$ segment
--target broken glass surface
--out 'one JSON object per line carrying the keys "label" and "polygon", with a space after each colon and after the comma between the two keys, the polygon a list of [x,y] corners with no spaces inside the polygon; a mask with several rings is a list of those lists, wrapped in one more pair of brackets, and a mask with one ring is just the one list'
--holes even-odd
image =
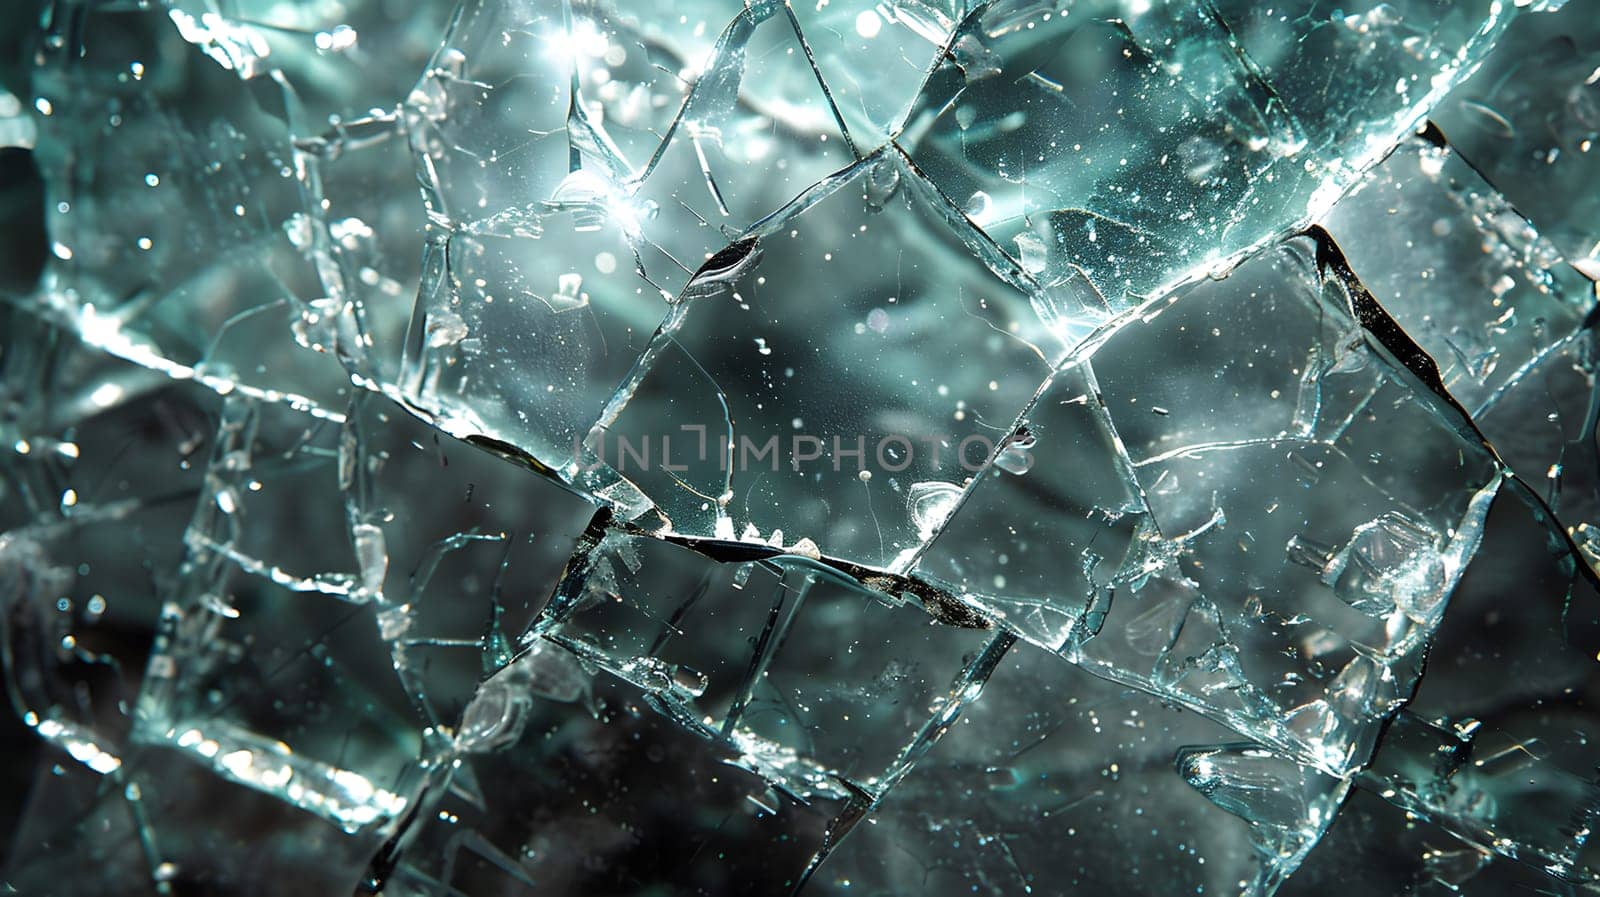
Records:
{"label": "broken glass surface", "polygon": [[1154,892],[1270,891],[1302,861],[1349,787],[1247,742],[1237,742],[1224,727],[1153,696],[1096,677],[1019,641],[996,666],[978,700],[960,716],[940,744],[881,804],[870,825],[863,825],[821,868],[818,883],[833,893],[904,893],[913,881],[935,893]]}
{"label": "broken glass surface", "polygon": [[[1408,385],[1412,375],[1356,323],[1368,297],[1326,241],[1300,238],[1247,260],[1225,280],[1202,282],[1165,298],[1053,377],[1019,424],[1030,466],[1012,463],[1003,451],[973,485],[916,568],[932,579],[955,578],[964,598],[1004,619],[1026,638],[1118,681],[1133,683],[1228,720],[1332,773],[1363,763],[1376,729],[1410,689],[1450,590],[1476,545],[1483,515],[1500,479],[1484,446],[1462,437],[1440,399]],[[1264,497],[1247,484],[1261,475],[1295,487]]]}
{"label": "broken glass surface", "polygon": [[1600,650],[1600,396],[1596,381],[1597,7],[1593,0],[1267,4],[1165,0],[540,0],[83,3],[13,0],[0,51],[0,653],[7,695],[0,882],[20,894],[876,894],[1573,894],[1598,888],[1595,669]]}
{"label": "broken glass surface", "polygon": [[1569,258],[1592,266],[1600,251],[1600,229],[1595,226],[1595,185],[1600,174],[1594,143],[1600,131],[1600,79],[1594,74],[1600,66],[1600,27],[1590,5],[1571,1],[1552,14],[1524,17],[1513,23],[1474,76],[1451,91],[1431,115],[1463,155],[1480,171]]}
{"label": "broken glass surface", "polygon": [[967,204],[971,218],[1050,284],[1086,281],[1119,311],[1169,284],[1218,267],[1329,200],[1416,123],[1432,102],[1485,52],[1512,12],[1499,2],[1302,4],[1277,7],[1248,3],[1127,2],[1065,3],[1007,0],[979,5],[962,21],[899,137],[943,191]]}
{"label": "broken glass surface", "polygon": [[[672,321],[647,349],[648,373],[632,377],[585,443],[597,460],[652,498],[663,529],[686,535],[778,543],[799,553],[821,553],[897,570],[940,526],[941,504],[993,451],[994,436],[1013,421],[1065,350],[1030,303],[1027,278],[979,235],[891,147],[831,179],[767,221],[734,247],[740,254],[727,271],[704,272],[689,284]],[[937,374],[918,375],[914,359],[932,355],[951,362]],[[832,297],[825,327],[809,305],[822,296]]]}

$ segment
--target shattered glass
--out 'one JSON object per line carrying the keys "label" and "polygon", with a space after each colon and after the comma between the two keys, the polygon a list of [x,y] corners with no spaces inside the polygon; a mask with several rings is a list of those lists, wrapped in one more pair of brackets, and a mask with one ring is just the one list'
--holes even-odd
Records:
{"label": "shattered glass", "polygon": [[464,0],[452,3],[12,0],[0,47],[0,652],[9,704],[0,883],[24,894],[727,895],[1586,893],[1600,888],[1600,711],[1600,343],[1600,6],[1591,0],[1244,3],[1231,0]]}

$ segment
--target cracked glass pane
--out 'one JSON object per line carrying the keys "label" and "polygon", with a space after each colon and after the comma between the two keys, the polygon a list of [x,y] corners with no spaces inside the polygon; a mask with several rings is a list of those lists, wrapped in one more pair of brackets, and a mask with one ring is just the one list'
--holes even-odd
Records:
{"label": "cracked glass pane", "polygon": [[1438,364],[1445,387],[1480,420],[1546,355],[1573,338],[1594,300],[1594,284],[1582,275],[1434,131],[1403,142],[1325,217],[1325,226],[1347,251],[1352,268],[1384,301],[1384,307]]}
{"label": "cracked glass pane", "polygon": [[1600,173],[1594,142],[1600,130],[1600,81],[1594,74],[1600,66],[1600,24],[1590,3],[1569,2],[1550,14],[1523,17],[1514,22],[1474,76],[1455,89],[1430,114],[1463,155],[1508,197],[1569,258],[1587,264],[1591,276],[1600,253],[1600,227],[1596,227],[1596,185]]}
{"label": "cracked glass pane", "polygon": [[[1332,773],[1362,765],[1380,726],[1410,688],[1450,590],[1477,544],[1482,518],[1500,482],[1491,455],[1457,431],[1452,409],[1428,391],[1407,386],[1413,376],[1356,324],[1365,293],[1327,243],[1303,238],[1254,256],[1224,281],[1206,281],[1165,298],[1044,387],[1019,429],[1032,444],[1009,460],[1003,450],[972,487],[920,564],[931,577],[954,570],[979,606],[990,605],[1025,637],[1116,680],[1136,684],[1217,716]],[[1257,476],[1295,486],[1264,497],[1253,487]],[[1039,513],[1016,514],[1026,502],[1053,502]]]}
{"label": "cracked glass pane", "polygon": [[963,202],[975,222],[1050,284],[1085,277],[1114,309],[1124,308],[1174,282],[1226,263],[1326,202],[1413,125],[1433,100],[1485,52],[1510,15],[1501,3],[1361,3],[1354,8],[1310,3],[1300,12],[1248,3],[1108,2],[1077,4],[1006,0],[982,5],[962,22],[899,138],[942,190]]}
{"label": "cracked glass pane", "polygon": [[1217,743],[1229,730],[1150,695],[1097,678],[1020,642],[995,667],[980,697],[953,725],[943,741],[883,802],[873,820],[840,846],[817,879],[830,893],[901,892],[909,881],[938,894],[1097,890],[1182,892],[1237,891],[1244,883],[1262,893],[1294,870],[1329,821],[1347,786],[1247,743]]}
{"label": "cracked glass pane", "polygon": [[957,712],[973,671],[993,635],[984,625],[941,623],[910,596],[889,596],[808,559],[776,555],[772,560],[716,565],[683,548],[648,538],[603,535],[590,551],[570,563],[562,584],[520,643],[543,656],[546,642],[647,692],[650,701],[675,717],[696,722],[706,736],[735,746],[752,769],[792,780],[787,786],[798,793],[875,793],[887,789],[936,736],[943,717]]}
{"label": "cracked glass pane", "polygon": [[[897,569],[937,528],[945,501],[994,449],[993,433],[1013,420],[1065,350],[1030,302],[1027,279],[976,232],[943,234],[965,222],[891,149],[825,183],[729,248],[726,267],[702,272],[689,286],[669,325],[652,341],[644,362],[587,441],[597,461],[635,484],[654,504],[663,528],[679,534],[780,543],[798,554],[822,554]],[[916,375],[916,359],[933,354],[953,363],[938,373]],[[829,296],[826,309],[812,300]]]}
{"label": "cracked glass pane", "polygon": [[274,794],[350,830],[389,820],[407,808],[400,784],[418,753],[418,729],[384,655],[371,649],[378,643],[378,622],[366,570],[357,570],[359,548],[342,539],[313,546],[297,545],[290,519],[314,518],[320,509],[306,506],[308,494],[334,499],[323,508],[339,515],[337,429],[302,415],[234,397],[225,402],[192,521],[184,535],[186,551],[175,590],[164,603],[135,716],[135,738],[184,750],[223,776]]}
{"label": "cracked glass pane", "polygon": [[769,781],[738,766],[736,750],[704,739],[651,708],[641,692],[610,676],[596,680],[581,704],[547,692],[536,676],[507,696],[503,708],[517,715],[516,727],[500,733],[497,750],[460,758],[448,789],[431,793],[428,813],[415,815],[403,839],[377,853],[368,872],[368,890],[425,895],[444,893],[486,894],[537,891],[571,894],[735,893],[754,882],[776,894],[795,887],[841,803],[817,794],[801,802],[774,789]]}
{"label": "cracked glass pane", "polygon": [[1597,12],[1594,0],[1253,4],[1231,0],[494,0],[103,3],[13,0],[0,39],[0,651],[10,713],[0,714],[0,891],[72,895],[817,895],[1577,893],[1600,885],[1594,753],[1600,629],[1600,407],[1595,210]]}
{"label": "cracked glass pane", "polygon": [[50,234],[49,262],[34,298],[40,312],[103,350],[178,379],[194,379],[211,388],[328,412],[340,404],[338,378],[312,374],[328,362],[277,338],[319,293],[312,267],[294,243],[303,198],[295,176],[289,118],[294,96],[260,62],[249,32],[217,20],[214,28],[199,24],[182,11],[95,9],[47,19],[32,77],[38,134],[33,153],[48,195],[45,224]]}

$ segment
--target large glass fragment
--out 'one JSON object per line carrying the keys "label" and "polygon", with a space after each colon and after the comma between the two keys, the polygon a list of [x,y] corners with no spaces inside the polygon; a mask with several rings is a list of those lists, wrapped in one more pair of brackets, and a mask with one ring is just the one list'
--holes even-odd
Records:
{"label": "large glass fragment", "polygon": [[[1202,282],[1165,298],[1046,384],[1009,444],[972,486],[916,568],[932,577],[958,575],[966,593],[1029,639],[1114,679],[1138,685],[1208,712],[1331,773],[1343,773],[1364,763],[1378,728],[1409,692],[1453,584],[1476,546],[1482,518],[1500,480],[1492,455],[1461,432],[1466,423],[1443,398],[1411,385],[1418,379],[1357,321],[1370,297],[1326,239],[1303,238],[1259,253],[1225,279]],[[1262,476],[1295,488],[1263,497],[1252,486]]]}
{"label": "large glass fragment", "polygon": [[[1467,411],[1504,461],[1574,527],[1592,527],[1600,508],[1597,454],[1579,435],[1590,415],[1588,392],[1593,366],[1589,314],[1595,303],[1596,285],[1472,169],[1436,130],[1404,142],[1325,218],[1330,232],[1350,248],[1352,267],[1372,288],[1385,307],[1438,365],[1443,385]],[[1540,430],[1562,436],[1555,439],[1529,437]]]}
{"label": "large glass fragment", "polygon": [[1475,75],[1446,96],[1431,115],[1463,155],[1482,171],[1567,257],[1592,264],[1600,255],[1600,228],[1595,227],[1595,186],[1600,173],[1594,142],[1600,130],[1600,80],[1594,76],[1600,65],[1600,27],[1591,4],[1570,1],[1548,14],[1524,17],[1513,23]]}
{"label": "large glass fragment", "polygon": [[802,803],[774,790],[764,779],[728,762],[737,754],[698,737],[650,708],[637,690],[609,677],[595,682],[579,704],[557,691],[523,692],[506,708],[517,715],[517,724],[460,761],[449,789],[438,796],[437,808],[416,816],[395,850],[379,851],[369,872],[367,889],[399,894],[507,893],[722,894],[752,888],[764,893],[786,893],[798,883],[812,852],[823,839],[834,800],[815,794]]}
{"label": "large glass fragment", "polygon": [[[405,780],[418,755],[419,728],[379,646],[379,620],[360,546],[333,539],[314,548],[294,544],[289,520],[327,513],[341,519],[336,427],[242,398],[225,402],[194,515],[183,539],[187,549],[174,593],[164,604],[136,715],[136,738],[182,749],[223,776],[283,796],[292,803],[351,830],[393,819],[406,809]],[[322,495],[321,507],[306,507],[305,495]]]}
{"label": "large glass fragment", "polygon": [[1129,2],[1061,3],[1005,0],[980,6],[966,16],[898,138],[941,189],[965,204],[972,219],[1049,284],[1086,279],[1118,311],[1178,280],[1203,274],[1291,225],[1336,195],[1422,117],[1424,111],[1484,53],[1511,15],[1499,2],[1310,4],[1301,9],[1245,3]]}
{"label": "large glass fragment", "polygon": [[1332,817],[1346,786],[1248,744],[1216,744],[1230,736],[1220,726],[1143,693],[1087,675],[1030,646],[1019,644],[993,669],[982,694],[925,760],[885,799],[871,824],[857,827],[817,877],[831,892],[909,893],[909,881],[928,894],[1023,893],[1059,890],[1268,893],[1295,868]]}
{"label": "large glass fragment", "polygon": [[[422,294],[408,347],[407,392],[451,432],[478,434],[517,444],[547,466],[575,476],[577,446],[631,370],[689,279],[749,225],[856,158],[789,19],[765,4],[739,11],[727,25],[703,11],[658,35],[646,24],[582,3],[568,14],[560,2],[483,3],[465,7],[406,106],[431,219]],[[542,376],[512,373],[533,364]],[[714,45],[700,39],[722,29]]]}
{"label": "large glass fragment", "polygon": [[[521,641],[538,655],[548,655],[545,641],[644,690],[667,713],[706,727],[705,733],[737,747],[752,770],[776,777],[795,792],[877,793],[887,789],[938,734],[939,719],[958,711],[973,673],[969,668],[994,636],[987,628],[942,624],[916,604],[866,588],[806,558],[779,555],[767,561],[715,566],[687,550],[649,539],[611,535],[569,565],[561,587]],[[850,632],[847,640],[824,637],[833,632]]]}
{"label": "large glass fragment", "polygon": [[255,31],[221,25],[212,32],[181,11],[98,9],[47,18],[32,73],[38,137],[34,152],[44,182],[51,257],[34,299],[43,313],[100,349],[181,379],[195,379],[221,392],[236,391],[333,415],[342,402],[337,378],[306,375],[329,363],[282,339],[320,293],[313,268],[295,245],[302,214],[288,119],[295,100],[289,87],[258,66]]}
{"label": "large glass fragment", "polygon": [[[1439,659],[1418,688],[1412,708],[1395,724],[1366,776],[1368,785],[1406,809],[1422,812],[1446,829],[1485,850],[1527,862],[1568,881],[1592,883],[1600,878],[1589,836],[1600,802],[1592,777],[1592,741],[1597,723],[1589,667],[1600,648],[1600,599],[1581,562],[1533,495],[1504,494],[1497,498],[1486,527],[1485,550],[1512,542],[1543,547],[1510,560],[1506,553],[1480,555],[1468,570],[1436,647]],[[1518,632],[1517,643],[1534,649],[1526,654],[1506,656],[1498,646],[1510,626]],[[1505,614],[1500,606],[1509,582],[1521,597],[1516,614]],[[1479,673],[1497,652],[1503,654],[1494,677]]]}
{"label": "large glass fragment", "polygon": [[[1030,281],[964,221],[892,148],[824,183],[729,248],[725,269],[703,271],[687,288],[671,322],[652,342],[642,364],[588,440],[590,452],[652,499],[665,529],[687,535],[770,542],[880,567],[899,567],[939,526],[942,503],[978,469],[1065,349],[1030,304]],[[937,373],[912,375],[916,359],[933,354],[953,363]]]}

